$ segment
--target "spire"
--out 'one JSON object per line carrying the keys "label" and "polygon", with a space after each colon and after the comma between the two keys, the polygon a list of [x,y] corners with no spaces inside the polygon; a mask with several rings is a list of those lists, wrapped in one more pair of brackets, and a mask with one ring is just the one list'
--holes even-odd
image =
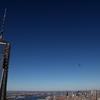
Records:
{"label": "spire", "polygon": [[5,9],[2,21],[0,33],[0,39],[3,39],[4,29],[5,22],[7,9],[6,7]]}

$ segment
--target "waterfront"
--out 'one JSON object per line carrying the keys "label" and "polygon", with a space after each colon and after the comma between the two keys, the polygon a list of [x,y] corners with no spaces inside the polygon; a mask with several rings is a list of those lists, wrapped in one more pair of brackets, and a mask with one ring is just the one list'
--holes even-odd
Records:
{"label": "waterfront", "polygon": [[24,97],[12,98],[15,100],[44,100],[45,98],[46,97],[34,96],[26,96],[28,97]]}
{"label": "waterfront", "polygon": [[41,97],[31,96],[29,97],[21,98],[15,100],[37,100]]}

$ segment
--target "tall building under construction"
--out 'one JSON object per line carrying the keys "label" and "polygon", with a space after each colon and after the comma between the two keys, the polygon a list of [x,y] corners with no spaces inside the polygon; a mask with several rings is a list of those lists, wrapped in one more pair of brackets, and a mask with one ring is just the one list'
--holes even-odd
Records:
{"label": "tall building under construction", "polygon": [[7,85],[8,70],[9,59],[10,51],[10,46],[11,46],[9,42],[5,40],[3,36],[4,34],[4,27],[6,15],[6,11],[8,10],[5,9],[4,15],[1,21],[0,28],[0,100],[6,100]]}

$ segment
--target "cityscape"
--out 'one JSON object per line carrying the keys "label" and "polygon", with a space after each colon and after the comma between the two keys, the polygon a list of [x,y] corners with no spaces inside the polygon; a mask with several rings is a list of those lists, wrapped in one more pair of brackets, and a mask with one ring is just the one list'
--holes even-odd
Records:
{"label": "cityscape", "polygon": [[25,100],[23,99],[28,100],[33,100],[31,99],[28,98],[33,98],[33,99],[34,100],[34,98],[38,98],[36,99],[39,100],[100,100],[100,90],[88,90],[86,91],[32,91],[34,92],[30,91],[28,92],[22,91],[24,92],[19,91],[21,92],[15,91],[17,92],[12,91],[8,92],[8,97],[7,95],[8,99],[9,100],[16,100],[14,99]]}

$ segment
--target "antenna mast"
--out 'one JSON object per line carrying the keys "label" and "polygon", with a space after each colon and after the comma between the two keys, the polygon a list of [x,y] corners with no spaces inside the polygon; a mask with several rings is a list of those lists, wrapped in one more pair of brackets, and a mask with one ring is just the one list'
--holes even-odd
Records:
{"label": "antenna mast", "polygon": [[2,21],[0,33],[0,39],[3,39],[4,29],[5,22],[7,10],[7,8],[5,8],[5,9]]}

